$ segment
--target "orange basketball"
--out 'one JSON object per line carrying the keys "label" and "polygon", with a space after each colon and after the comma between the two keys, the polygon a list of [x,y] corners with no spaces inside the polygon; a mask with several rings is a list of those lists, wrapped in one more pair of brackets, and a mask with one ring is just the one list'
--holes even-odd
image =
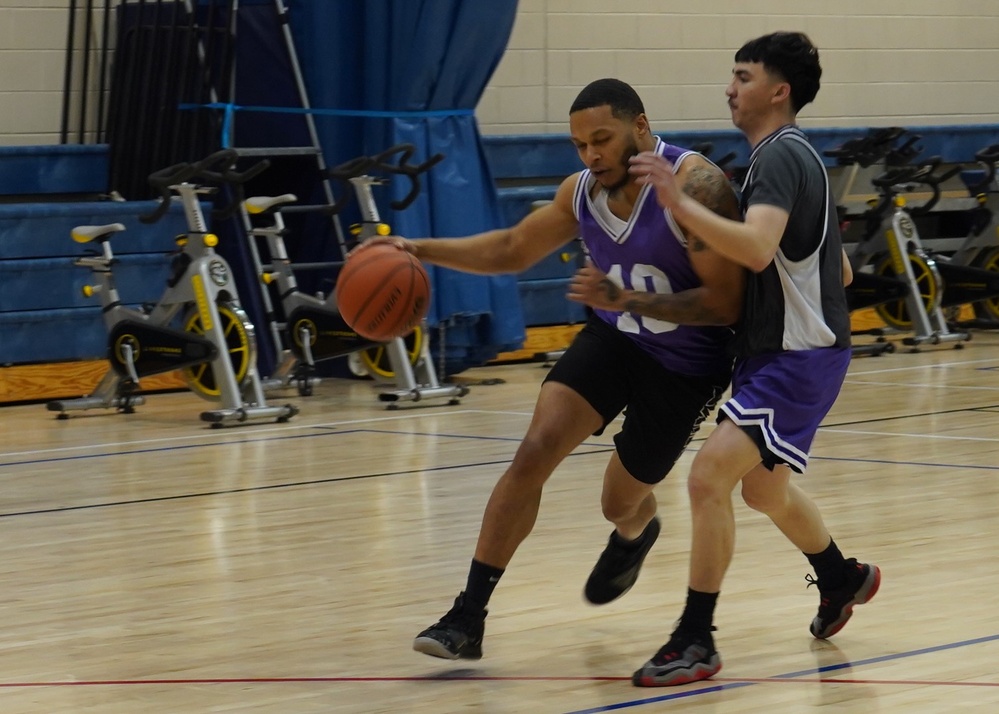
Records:
{"label": "orange basketball", "polygon": [[348,257],[337,279],[335,290],[336,302],[342,318],[359,336],[378,342],[385,342],[409,334],[426,315],[429,307],[430,283],[423,265],[411,254],[393,245],[380,243],[361,247]]}

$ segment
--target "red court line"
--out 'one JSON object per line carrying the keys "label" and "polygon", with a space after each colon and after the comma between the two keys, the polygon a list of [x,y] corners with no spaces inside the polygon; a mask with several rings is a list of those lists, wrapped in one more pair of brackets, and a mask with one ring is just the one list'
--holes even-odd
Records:
{"label": "red court line", "polygon": [[38,682],[0,682],[0,688],[95,686],[164,685],[193,684],[254,684],[277,683],[334,683],[357,682],[385,683],[390,682],[479,681],[533,682],[538,681],[630,681],[632,677],[618,677],[580,676],[576,677],[512,676],[479,676],[445,675],[440,676],[362,677],[273,677],[251,678],[207,678],[132,680],[85,680]]}
{"label": "red court line", "polygon": [[[595,676],[482,676],[445,675],[441,676],[364,677],[286,677],[230,678],[155,679],[145,680],[95,680],[32,682],[0,682],[0,688],[100,686],[238,684],[325,683],[366,683],[457,681],[535,682],[578,681],[630,681],[631,677]],[[999,682],[861,679],[831,678],[723,678],[715,677],[702,683],[778,683],[782,684],[835,683],[919,686],[950,686],[999,687]]]}

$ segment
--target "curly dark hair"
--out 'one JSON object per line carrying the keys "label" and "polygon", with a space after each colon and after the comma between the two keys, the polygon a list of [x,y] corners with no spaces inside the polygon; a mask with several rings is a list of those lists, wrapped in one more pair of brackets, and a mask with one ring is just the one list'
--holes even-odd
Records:
{"label": "curly dark hair", "polygon": [[735,61],[743,63],[761,63],[767,71],[778,76],[790,85],[792,107],[796,113],[815,98],[819,89],[822,71],[819,61],[818,49],[814,46],[808,36],[800,32],[775,32],[752,40],[743,45],[735,54]]}

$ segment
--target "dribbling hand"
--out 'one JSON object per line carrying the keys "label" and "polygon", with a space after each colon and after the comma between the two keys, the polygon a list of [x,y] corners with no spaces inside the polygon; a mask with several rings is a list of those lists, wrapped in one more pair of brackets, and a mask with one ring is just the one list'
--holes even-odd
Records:
{"label": "dribbling hand", "polygon": [[412,255],[416,256],[416,246],[409,240],[401,236],[390,235],[388,236],[373,236],[365,240],[348,252],[347,257],[352,256],[361,251],[369,247],[376,245],[391,245]]}

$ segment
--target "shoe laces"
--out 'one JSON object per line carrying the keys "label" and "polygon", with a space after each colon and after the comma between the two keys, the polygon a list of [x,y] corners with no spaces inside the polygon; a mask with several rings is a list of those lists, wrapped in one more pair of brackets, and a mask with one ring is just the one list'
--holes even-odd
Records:
{"label": "shoe laces", "polygon": [[[854,558],[850,558],[845,561],[844,566],[845,579],[844,584],[836,590],[842,590],[849,589],[852,585],[854,581],[862,571],[863,566]],[[818,578],[809,573],[804,576],[807,583],[806,589],[814,584],[822,594],[823,590]]]}

